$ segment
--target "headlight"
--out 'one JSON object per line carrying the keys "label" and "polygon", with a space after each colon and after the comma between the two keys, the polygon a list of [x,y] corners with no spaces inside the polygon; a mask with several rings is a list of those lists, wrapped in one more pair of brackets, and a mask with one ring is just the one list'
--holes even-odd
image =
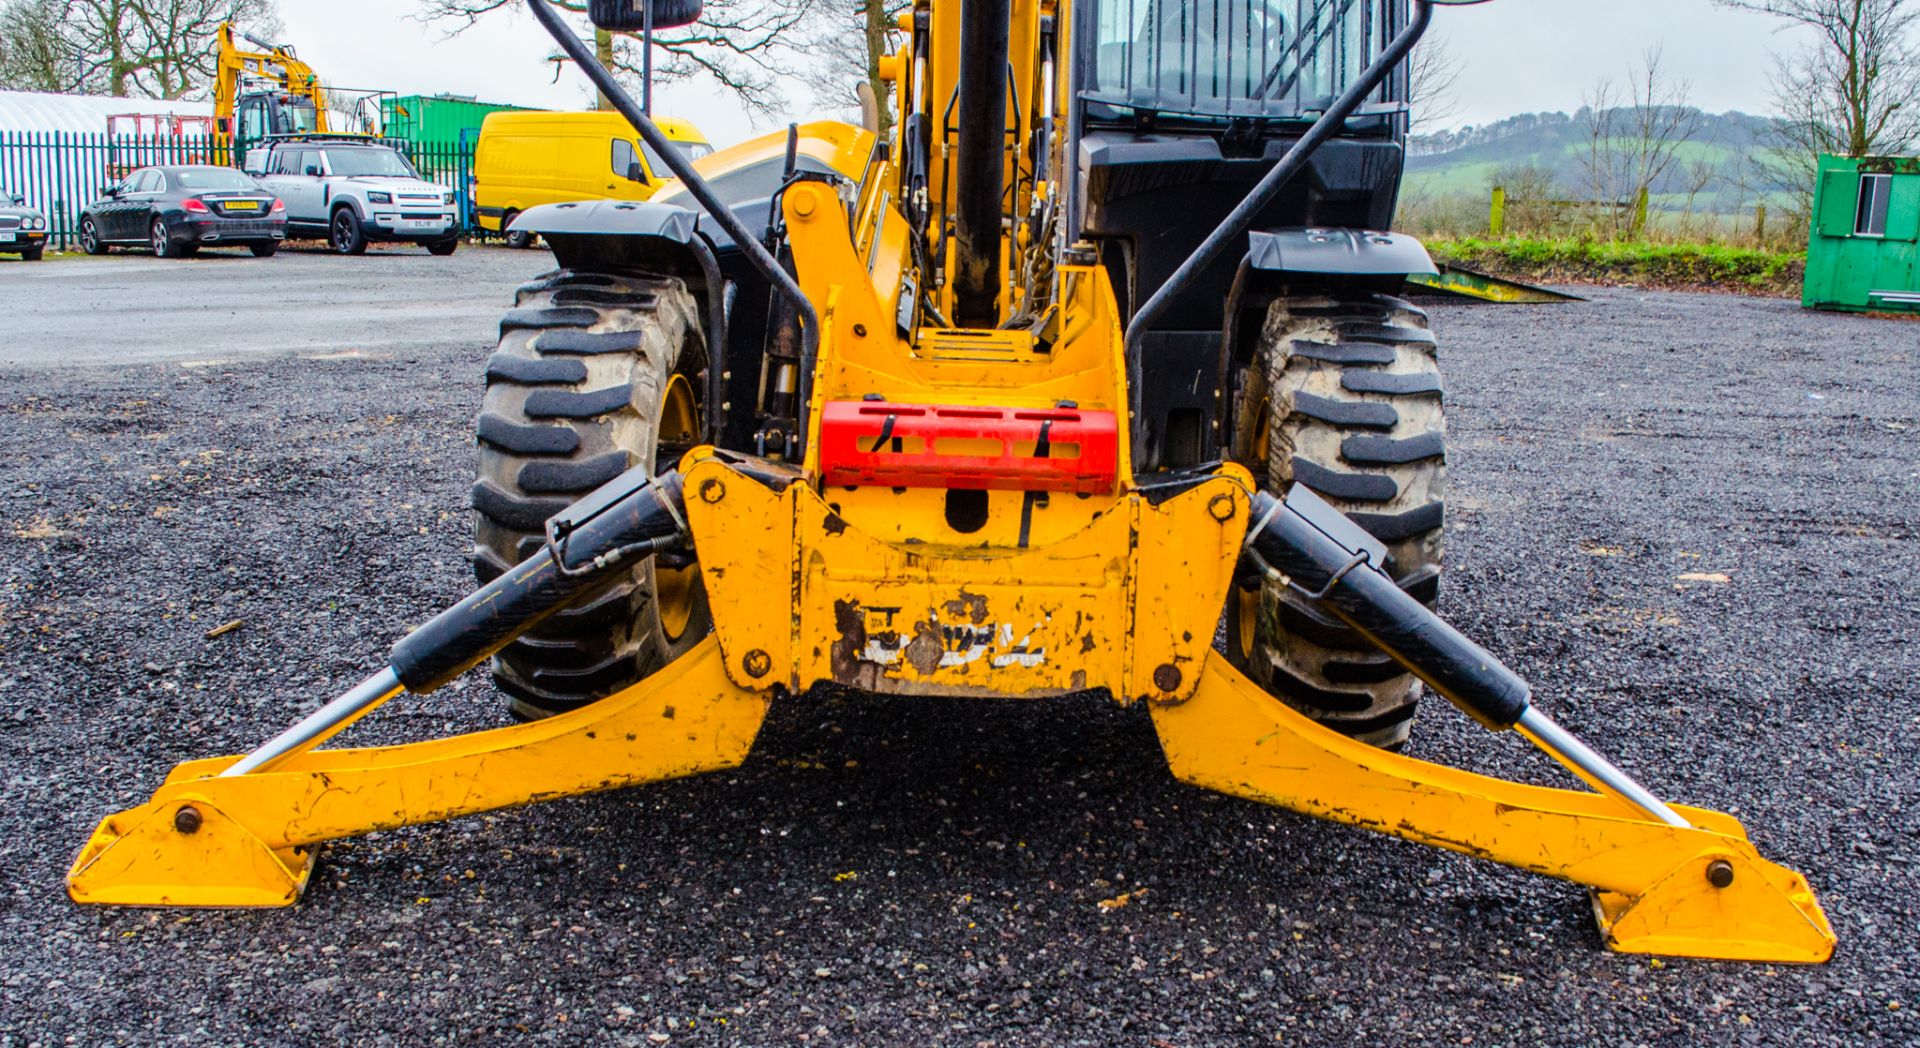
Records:
{"label": "headlight", "polygon": [[367,198],[370,203],[389,204],[392,199],[390,194],[386,192],[367,192]]}
{"label": "headlight", "polygon": [[45,229],[47,224],[43,217],[31,217],[24,222],[25,228],[36,229]]}

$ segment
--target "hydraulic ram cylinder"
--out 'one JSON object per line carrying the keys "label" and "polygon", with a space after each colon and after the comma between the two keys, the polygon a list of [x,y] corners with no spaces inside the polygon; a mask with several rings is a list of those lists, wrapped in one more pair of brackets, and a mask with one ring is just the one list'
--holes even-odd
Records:
{"label": "hydraulic ram cylinder", "polygon": [[1304,487],[1296,484],[1284,504],[1266,493],[1255,494],[1251,510],[1257,523],[1248,540],[1248,549],[1303,590],[1318,594],[1317,603],[1358,631],[1444,697],[1493,731],[1513,728],[1530,705],[1530,687],[1489,652],[1460,633],[1398,587],[1384,569],[1385,549],[1356,525]]}
{"label": "hydraulic ram cylinder", "polygon": [[681,546],[686,536],[682,484],[677,470],[650,479],[648,465],[633,468],[565,509],[548,522],[549,542],[545,547],[402,639],[392,648],[388,666],[311,714],[221,773],[227,777],[265,769],[286,757],[314,747],[403,690],[421,694],[437,689],[487,658],[555,612],[588,595],[594,588],[660,550]]}

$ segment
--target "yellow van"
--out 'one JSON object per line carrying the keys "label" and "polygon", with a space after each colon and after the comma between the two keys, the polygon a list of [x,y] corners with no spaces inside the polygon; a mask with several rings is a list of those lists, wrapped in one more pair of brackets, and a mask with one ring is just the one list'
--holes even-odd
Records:
{"label": "yellow van", "polygon": [[[541,204],[605,198],[643,201],[652,195],[672,174],[620,114],[614,111],[558,112],[534,111],[501,111],[485,116],[475,154],[473,196],[477,221],[485,230],[501,231],[519,211]],[[690,121],[657,116],[654,123],[692,160],[713,153],[713,147]],[[526,247],[532,238],[525,234],[509,234],[511,246]]]}

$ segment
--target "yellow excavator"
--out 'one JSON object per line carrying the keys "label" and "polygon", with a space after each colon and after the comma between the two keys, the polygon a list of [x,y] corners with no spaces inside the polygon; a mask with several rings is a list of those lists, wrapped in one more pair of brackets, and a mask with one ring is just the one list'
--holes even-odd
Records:
{"label": "yellow excavator", "polygon": [[[559,268],[520,289],[489,361],[477,429],[475,593],[397,642],[382,669],[250,753],[181,764],[145,804],[106,817],[73,862],[68,890],[80,903],[268,907],[296,901],[326,840],[738,765],[774,701],[803,702],[821,684],[899,695],[1030,702],[1089,690],[1147,708],[1174,776],[1196,785],[1586,885],[1605,946],[1623,951],[1776,962],[1824,962],[1835,937],[1805,878],[1763,857],[1732,816],[1668,802],[1552,721],[1517,674],[1437,616],[1445,518],[1443,395],[1432,329],[1399,290],[1434,267],[1419,243],[1391,229],[1408,123],[1407,59],[1442,0],[916,0],[898,23],[904,46],[882,63],[899,117],[885,140],[855,125],[809,125],[725,171],[695,172],[544,0],[529,0],[534,15],[682,180],[650,202],[576,202],[527,210],[513,224],[551,244]],[[487,661],[519,725],[371,750],[321,745],[384,702],[433,690]],[[1426,693],[1559,762],[1585,789],[1518,785],[1401,754]],[[595,24],[623,32],[696,19],[696,0],[592,0]]]}
{"label": "yellow excavator", "polygon": [[[379,132],[380,110],[377,99],[383,92],[328,90],[312,67],[297,57],[292,46],[261,41],[228,22],[221,23],[216,34],[216,78],[214,88],[214,115],[217,137],[229,142],[256,143],[271,135],[347,133],[368,134]],[[241,46],[236,40],[252,46],[253,51]]]}

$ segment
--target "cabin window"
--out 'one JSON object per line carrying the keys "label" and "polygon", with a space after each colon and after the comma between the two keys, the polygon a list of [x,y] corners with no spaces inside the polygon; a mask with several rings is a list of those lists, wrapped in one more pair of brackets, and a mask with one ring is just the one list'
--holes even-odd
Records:
{"label": "cabin window", "polygon": [[1881,237],[1886,236],[1892,176],[1888,174],[1863,174],[1861,178],[1855,231],[1857,235]]}

